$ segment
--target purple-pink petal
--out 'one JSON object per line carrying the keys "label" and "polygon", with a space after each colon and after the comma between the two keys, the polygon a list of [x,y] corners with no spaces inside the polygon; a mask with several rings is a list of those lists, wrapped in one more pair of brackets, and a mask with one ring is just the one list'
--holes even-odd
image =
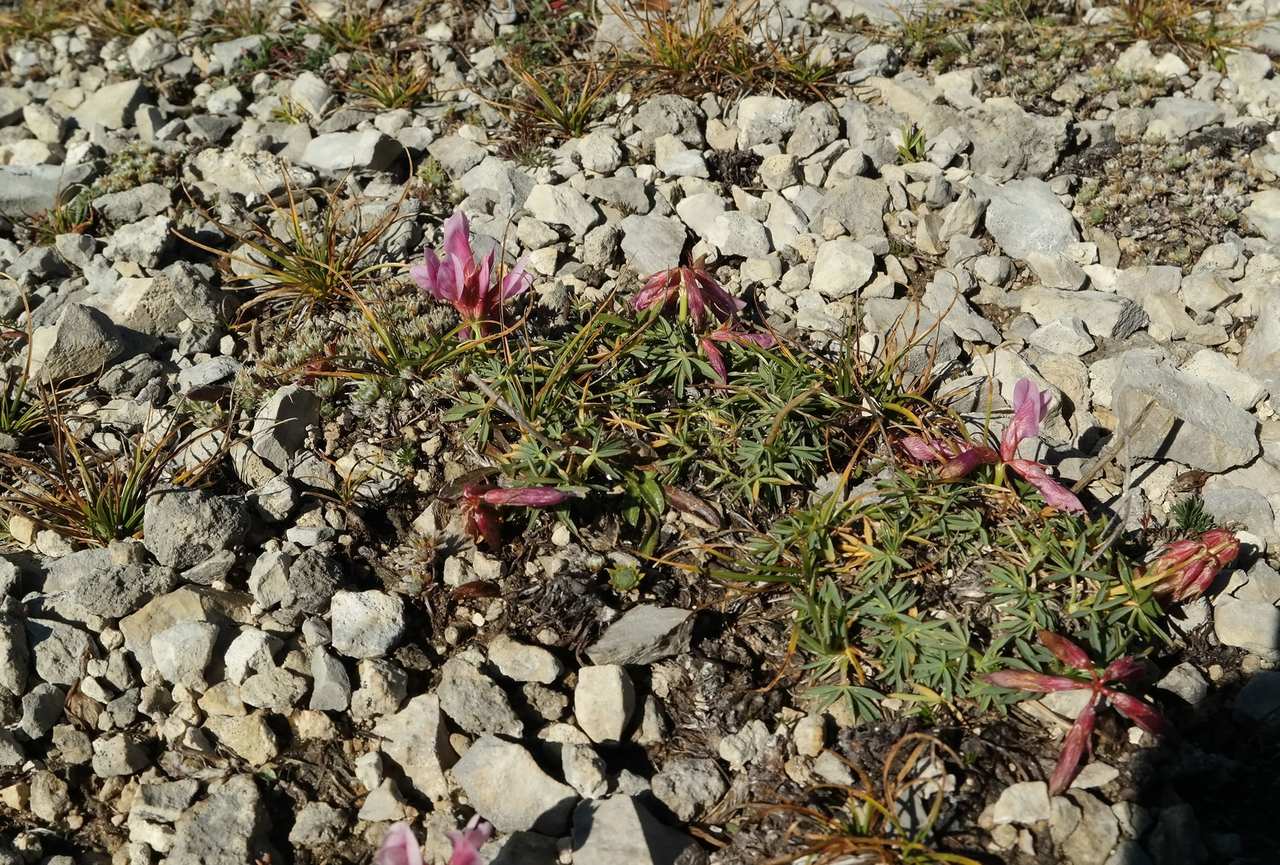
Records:
{"label": "purple-pink petal", "polygon": [[998,461],[998,456],[991,448],[983,446],[970,446],[951,457],[942,467],[939,471],[939,478],[948,481],[957,480],[971,474],[979,465],[992,464]]}
{"label": "purple-pink petal", "polygon": [[1132,685],[1141,683],[1147,679],[1149,671],[1145,663],[1133,657],[1126,656],[1115,660],[1106,667],[1101,678],[1104,683],[1119,683]]}
{"label": "purple-pink petal", "polygon": [[420,847],[410,828],[406,823],[401,822],[393,825],[388,831],[381,846],[374,859],[375,865],[424,865]]}
{"label": "purple-pink petal", "polygon": [[503,278],[501,286],[501,296],[503,300],[509,300],[525,292],[531,286],[533,277],[526,271],[527,259],[522,256],[513,267]]}
{"label": "purple-pink petal", "polygon": [[1091,737],[1096,717],[1095,705],[1091,701],[1078,716],[1065,738],[1058,762],[1049,782],[1049,795],[1058,795],[1065,791],[1074,779],[1084,755],[1091,745]]}
{"label": "purple-pink petal", "polygon": [[1085,508],[1076,495],[1048,475],[1044,467],[1037,462],[1026,460],[1008,460],[1006,464],[1039,491],[1047,504],[1060,510],[1072,513],[1083,513]]}
{"label": "purple-pink petal", "polygon": [[1104,692],[1119,713],[1147,732],[1156,735],[1163,733],[1166,727],[1166,723],[1163,717],[1155,707],[1136,697],[1109,689]]}
{"label": "purple-pink petal", "polygon": [[452,852],[448,865],[482,865],[479,850],[490,839],[492,832],[492,825],[479,820],[479,815],[474,815],[462,831],[453,830],[446,834],[452,844]]}
{"label": "purple-pink petal", "polygon": [[1051,397],[1049,391],[1041,392],[1031,380],[1025,378],[1018,381],[1015,387],[1013,406],[1014,410],[1013,417],[1002,435],[1000,452],[1003,460],[1008,461],[1014,459],[1020,442],[1028,438],[1033,438],[1039,435],[1040,425],[1047,413]]}
{"label": "purple-pink petal", "polygon": [[1063,635],[1057,634],[1046,629],[1038,631],[1038,639],[1060,662],[1069,667],[1082,670],[1089,670],[1093,668],[1092,662],[1086,651],[1076,643]]}
{"label": "purple-pink petal", "polygon": [[921,462],[929,462],[942,461],[949,458],[938,446],[919,436],[909,436],[902,439],[900,443],[911,457]]}
{"label": "purple-pink petal", "polygon": [[553,487],[518,487],[514,488],[491,488],[480,494],[480,498],[487,504],[498,506],[542,507],[552,507],[562,504],[570,498],[569,494]]}
{"label": "purple-pink petal", "polygon": [[470,242],[470,233],[469,222],[465,214],[460,210],[457,210],[446,220],[443,227],[444,237],[444,247],[446,255],[454,260],[456,265],[464,271],[474,268],[474,258]]}
{"label": "purple-pink petal", "polygon": [[713,333],[711,336],[704,336],[699,339],[700,348],[706,356],[709,363],[723,385],[728,383],[727,368],[723,355],[715,344],[715,337]]}
{"label": "purple-pink petal", "polygon": [[1005,670],[987,674],[984,678],[990,684],[1009,689],[1038,693],[1048,693],[1086,689],[1090,687],[1090,683],[1068,677],[1020,670]]}

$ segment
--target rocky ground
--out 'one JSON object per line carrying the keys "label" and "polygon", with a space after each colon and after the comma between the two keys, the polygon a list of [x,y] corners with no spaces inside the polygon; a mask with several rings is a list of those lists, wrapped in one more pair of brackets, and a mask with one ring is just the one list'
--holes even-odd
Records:
{"label": "rocky ground", "polygon": [[[881,0],[784,0],[726,6],[560,0],[304,3],[22,0],[0,13],[0,507],[0,863],[271,865],[370,862],[392,823],[410,824],[429,863],[450,858],[448,833],[476,814],[497,829],[483,856],[492,865],[809,862],[1268,863],[1280,860],[1275,719],[1280,709],[1280,424],[1272,398],[1280,384],[1280,27],[1277,0],[1191,6],[1174,2],[929,4],[903,14]],[[1170,722],[1158,738],[1101,709],[1082,770],[1062,796],[1045,783],[1087,690],[1028,699],[983,678],[1006,667],[1055,668],[1035,630],[1069,633],[1097,663],[1143,657],[1153,684],[1138,689]],[[1048,394],[1049,415],[1017,452],[1079,492],[1085,515],[1046,506],[1010,454],[953,484],[903,449],[908,436],[1000,436],[1022,379]],[[411,271],[456,209],[505,275],[522,260],[530,288],[466,324]],[[1219,526],[1242,544],[1209,591],[1176,602],[1140,584],[1164,544]],[[675,302],[637,311],[631,301],[651,274],[698,261],[744,308],[718,330]],[[555,490],[534,506],[505,487]]]}

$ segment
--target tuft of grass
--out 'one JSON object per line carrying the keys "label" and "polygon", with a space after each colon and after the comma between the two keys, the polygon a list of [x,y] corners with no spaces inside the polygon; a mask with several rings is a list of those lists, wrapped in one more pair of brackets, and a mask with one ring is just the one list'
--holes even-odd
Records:
{"label": "tuft of grass", "polygon": [[432,80],[429,71],[417,65],[406,64],[396,58],[370,54],[356,65],[344,86],[347,91],[383,109],[392,110],[412,107],[429,98]]}
{"label": "tuft of grass", "polygon": [[281,103],[272,109],[270,116],[272,120],[290,124],[297,124],[307,122],[309,115],[307,111],[287,96],[281,99]]}
{"label": "tuft of grass", "polygon": [[135,434],[122,454],[111,453],[78,439],[55,403],[46,410],[52,438],[42,462],[0,452],[0,464],[14,476],[1,482],[0,509],[11,516],[20,515],[72,542],[87,546],[104,546],[113,540],[135,537],[140,534],[147,497],[161,482],[187,486],[198,482],[224,453],[221,449],[193,468],[175,468],[174,463],[199,437],[180,440],[176,426],[172,422],[154,439],[145,429]]}
{"label": "tuft of grass", "polygon": [[267,36],[273,29],[277,16],[277,8],[274,3],[257,0],[225,0],[212,6],[213,13],[206,25],[207,36],[212,39],[230,39],[254,35]]}
{"label": "tuft of grass", "polygon": [[851,785],[827,784],[814,790],[820,799],[814,806],[780,805],[767,809],[796,817],[786,835],[795,849],[781,857],[771,859],[767,865],[784,865],[802,861],[807,865],[829,865],[854,861],[871,865],[979,865],[971,857],[936,850],[928,843],[939,827],[947,803],[946,772],[939,769],[946,764],[965,765],[958,754],[935,737],[913,732],[896,741],[886,752],[878,779],[852,762],[847,764],[856,781]]}
{"label": "tuft of grass", "polygon": [[336,192],[325,193],[318,202],[308,197],[300,198],[291,185],[286,190],[285,205],[271,203],[268,220],[250,221],[249,227],[239,230],[219,221],[206,211],[200,211],[238,246],[230,252],[210,246],[185,235],[178,235],[192,246],[222,257],[242,271],[231,278],[255,295],[240,307],[242,317],[265,307],[292,318],[308,316],[320,308],[347,303],[352,293],[375,279],[383,271],[398,266],[378,260],[382,241],[404,217],[397,206],[390,206],[366,227],[357,202],[340,199]]}
{"label": "tuft of grass", "polygon": [[901,129],[902,143],[898,145],[897,151],[900,165],[925,161],[927,142],[925,131],[913,123]]}
{"label": "tuft of grass", "polygon": [[1216,0],[1197,2],[1193,0],[1120,0],[1118,7],[1123,16],[1117,35],[1125,41],[1147,40],[1157,44],[1168,44],[1192,63],[1203,58],[1223,72],[1226,55],[1243,45],[1249,33],[1260,26],[1260,22],[1236,23],[1228,20],[1225,4]]}
{"label": "tuft of grass", "polygon": [[173,2],[166,7],[156,3],[148,3],[143,0],[98,0],[86,8],[78,16],[79,21],[97,33],[110,37],[134,38],[153,28],[158,28],[179,34],[185,29],[188,17],[188,10],[184,2]]}
{"label": "tuft of grass", "polygon": [[42,400],[32,398],[30,375],[31,357],[30,334],[29,330],[25,333],[18,331],[0,331],[0,338],[25,339],[27,347],[21,371],[0,367],[0,418],[0,432],[16,438],[21,438],[45,426],[47,422],[47,408]]}
{"label": "tuft of grass", "polygon": [[366,4],[346,1],[336,14],[328,18],[321,18],[310,4],[305,2],[301,4],[305,17],[305,26],[311,32],[317,34],[329,44],[341,50],[373,49],[385,27],[381,9],[369,9]]}
{"label": "tuft of grass", "polygon": [[79,234],[88,231],[97,217],[91,203],[95,193],[88,187],[69,187],[59,191],[55,197],[54,206],[48,210],[29,217],[28,222],[38,245],[51,245],[59,234]]}
{"label": "tuft of grass", "polygon": [[522,125],[539,133],[561,139],[571,139],[585,134],[591,122],[599,114],[603,99],[613,88],[614,76],[590,64],[533,69],[517,58],[512,58],[510,66],[523,92],[512,101],[498,104],[510,116],[513,124]]}
{"label": "tuft of grass", "polygon": [[74,26],[75,20],[72,4],[64,0],[18,0],[0,10],[0,65],[8,65],[8,48],[20,40],[41,38],[54,31]]}
{"label": "tuft of grass", "polygon": [[615,60],[617,66],[646,89],[681,93],[694,97],[709,91],[735,96],[755,92],[822,97],[822,89],[835,84],[838,66],[811,63],[805,54],[771,38],[763,44],[754,36],[766,26],[768,13],[759,0],[732,0],[722,7],[709,0],[677,0],[671,3],[648,3],[641,0],[620,0],[621,5],[611,2],[609,6],[628,28],[639,46]]}

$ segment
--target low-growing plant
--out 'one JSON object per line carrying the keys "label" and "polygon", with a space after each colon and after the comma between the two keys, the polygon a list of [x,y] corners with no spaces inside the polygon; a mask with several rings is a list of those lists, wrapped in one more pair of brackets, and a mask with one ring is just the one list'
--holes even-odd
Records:
{"label": "low-growing plant", "polygon": [[80,21],[96,32],[110,37],[133,38],[153,28],[160,28],[176,34],[185,29],[188,13],[187,4],[181,0],[175,0],[169,4],[143,2],[143,0],[98,0],[86,7],[79,15]]}
{"label": "low-growing plant", "polygon": [[915,124],[910,124],[901,131],[902,143],[898,145],[897,150],[900,164],[907,164],[925,161],[927,141],[925,131]]}
{"label": "low-growing plant", "polygon": [[356,62],[344,86],[347,91],[383,109],[393,110],[413,107],[429,97],[432,79],[428,70],[422,66],[406,62],[400,58],[369,54]]}
{"label": "low-growing plant", "polygon": [[271,0],[225,0],[212,6],[212,15],[205,25],[205,31],[208,37],[227,39],[255,35],[265,36],[270,33],[276,23],[278,6]]}
{"label": "low-growing plant", "polygon": [[53,206],[47,210],[29,217],[28,223],[39,245],[51,245],[56,237],[61,234],[80,234],[89,230],[97,217],[92,205],[93,193],[91,189],[81,186],[72,186],[59,190],[55,197]]}
{"label": "low-growing plant", "polygon": [[20,515],[70,541],[87,546],[104,546],[113,540],[137,536],[141,530],[147,497],[159,484],[193,485],[209,472],[222,453],[221,448],[191,467],[181,465],[180,457],[199,440],[199,436],[181,439],[176,421],[153,433],[145,429],[133,435],[122,453],[112,453],[78,438],[56,404],[47,411],[51,440],[42,459],[28,459],[7,453],[0,453],[0,464],[13,476],[0,482],[0,507],[11,516]]}
{"label": "low-growing plant", "polygon": [[1243,45],[1249,33],[1261,26],[1261,22],[1237,23],[1229,19],[1226,5],[1218,0],[1199,2],[1192,0],[1120,0],[1118,7],[1123,17],[1114,32],[1126,41],[1146,40],[1171,46],[1190,61],[1205,59],[1223,71],[1226,55]]}
{"label": "low-growing plant", "polygon": [[768,811],[792,815],[795,819],[785,836],[794,849],[769,861],[768,865],[785,865],[802,862],[808,865],[832,865],[852,861],[869,865],[977,865],[976,859],[936,849],[930,842],[939,829],[948,793],[945,771],[938,771],[944,760],[960,766],[964,761],[950,748],[932,736],[916,733],[904,736],[887,749],[878,779],[855,764],[846,763],[855,783],[822,785],[811,791],[820,802],[812,806],[785,805],[771,806]]}
{"label": "low-growing plant", "polygon": [[306,28],[337,48],[350,51],[374,49],[380,35],[385,28],[381,7],[372,9],[357,0],[346,0],[334,14],[327,16],[320,16],[311,4],[305,2],[301,3]]}
{"label": "low-growing plant", "polygon": [[578,64],[532,68],[519,59],[513,59],[509,65],[520,86],[520,92],[513,100],[497,103],[511,118],[513,123],[522,123],[539,132],[561,139],[570,139],[582,136],[600,112],[604,97],[611,92],[614,79],[612,74],[599,71],[593,64]]}
{"label": "low-growing plant", "polygon": [[66,0],[17,0],[0,11],[0,65],[8,65],[8,48],[19,40],[40,38],[54,31],[75,25],[74,6]]}
{"label": "low-growing plant", "polygon": [[206,211],[200,211],[237,246],[229,252],[182,234],[178,236],[194,247],[228,259],[237,271],[230,280],[254,294],[240,308],[242,318],[265,307],[289,317],[304,316],[318,308],[349,300],[351,292],[359,290],[396,265],[381,260],[381,247],[391,229],[407,217],[393,204],[365,226],[358,201],[341,199],[335,191],[312,198],[304,197],[287,184],[284,206],[271,202],[268,220],[251,219],[248,228],[235,228],[221,222]]}

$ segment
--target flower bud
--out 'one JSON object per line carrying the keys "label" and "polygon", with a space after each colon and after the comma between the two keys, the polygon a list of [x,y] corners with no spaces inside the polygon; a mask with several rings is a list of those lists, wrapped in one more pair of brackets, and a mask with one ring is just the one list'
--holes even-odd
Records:
{"label": "flower bud", "polygon": [[1204,594],[1212,584],[1221,569],[1232,563],[1239,554],[1240,542],[1232,532],[1222,529],[1214,529],[1202,534],[1199,538],[1179,540],[1168,545],[1147,570],[1142,582],[1153,585],[1156,594],[1168,597],[1177,602],[1192,600]]}

